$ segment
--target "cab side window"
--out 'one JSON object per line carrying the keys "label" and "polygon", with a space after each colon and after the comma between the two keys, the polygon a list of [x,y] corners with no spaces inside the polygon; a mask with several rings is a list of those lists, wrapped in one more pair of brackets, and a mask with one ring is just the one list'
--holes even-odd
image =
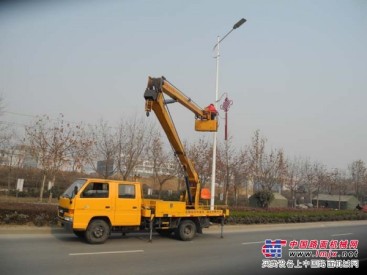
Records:
{"label": "cab side window", "polygon": [[83,191],[81,195],[81,198],[108,198],[109,196],[109,187],[108,183],[101,183],[91,182],[93,183],[89,183],[88,185]]}
{"label": "cab side window", "polygon": [[120,184],[119,187],[119,198],[135,198],[135,185],[124,184]]}

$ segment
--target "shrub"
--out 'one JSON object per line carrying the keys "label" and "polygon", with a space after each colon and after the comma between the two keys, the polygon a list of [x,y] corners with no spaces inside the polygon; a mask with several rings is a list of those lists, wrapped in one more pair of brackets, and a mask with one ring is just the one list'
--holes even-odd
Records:
{"label": "shrub", "polygon": [[242,208],[237,210],[231,210],[228,219],[228,224],[239,224],[262,223],[292,223],[307,222],[328,221],[351,220],[361,220],[367,219],[367,214],[360,211],[352,210],[343,210],[321,209],[290,209],[286,208],[282,209],[268,209],[246,208]]}
{"label": "shrub", "polygon": [[[243,208],[231,209],[230,212],[230,216],[226,218],[226,224],[256,224],[279,223],[288,223],[311,222],[326,221],[349,220],[367,220],[367,213],[355,210],[343,210],[321,209],[306,209],[272,208],[268,209],[250,208]],[[37,203],[1,202],[0,202],[0,223],[13,224],[21,224],[32,223],[37,226],[42,226],[53,225],[57,223],[57,204]]]}
{"label": "shrub", "polygon": [[57,217],[57,205],[52,204],[40,203],[28,203],[6,202],[0,202],[0,223],[13,224],[21,224],[32,223],[37,226],[52,225],[56,223]]}
{"label": "shrub", "polygon": [[46,215],[42,213],[42,214],[36,216],[33,221],[33,224],[39,227],[44,226],[47,222],[46,218],[48,217]]}
{"label": "shrub", "polygon": [[270,203],[274,198],[274,194],[269,190],[260,190],[256,192],[255,192],[253,196],[256,200],[257,201],[257,205],[263,208],[268,208],[268,207]]}
{"label": "shrub", "polygon": [[24,214],[20,214],[16,211],[14,212],[9,214],[5,214],[4,222],[7,224],[23,224],[27,223],[28,219],[29,216]]}

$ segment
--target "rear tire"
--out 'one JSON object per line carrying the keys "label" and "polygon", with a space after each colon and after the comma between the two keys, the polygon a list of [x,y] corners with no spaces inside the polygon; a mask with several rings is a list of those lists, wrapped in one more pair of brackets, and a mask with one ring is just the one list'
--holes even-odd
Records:
{"label": "rear tire", "polygon": [[104,220],[98,219],[91,221],[85,233],[85,237],[87,242],[91,244],[101,244],[105,242],[109,237],[110,233],[110,227]]}
{"label": "rear tire", "polygon": [[183,241],[189,241],[193,239],[195,237],[196,233],[196,227],[195,223],[191,220],[183,220],[179,225],[178,230],[177,228],[176,236]]}

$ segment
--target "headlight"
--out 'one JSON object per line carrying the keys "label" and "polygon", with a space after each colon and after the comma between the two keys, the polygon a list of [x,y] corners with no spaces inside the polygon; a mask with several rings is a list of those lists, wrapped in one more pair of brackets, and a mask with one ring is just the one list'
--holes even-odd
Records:
{"label": "headlight", "polygon": [[70,222],[74,221],[73,220],[73,218],[68,216],[64,216],[64,220]]}

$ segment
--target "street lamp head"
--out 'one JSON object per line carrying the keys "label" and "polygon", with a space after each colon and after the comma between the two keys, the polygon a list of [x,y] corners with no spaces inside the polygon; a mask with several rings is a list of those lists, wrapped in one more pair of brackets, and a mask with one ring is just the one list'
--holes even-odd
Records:
{"label": "street lamp head", "polygon": [[233,29],[236,29],[240,27],[241,25],[247,21],[247,20],[243,18],[237,22],[233,27]]}

